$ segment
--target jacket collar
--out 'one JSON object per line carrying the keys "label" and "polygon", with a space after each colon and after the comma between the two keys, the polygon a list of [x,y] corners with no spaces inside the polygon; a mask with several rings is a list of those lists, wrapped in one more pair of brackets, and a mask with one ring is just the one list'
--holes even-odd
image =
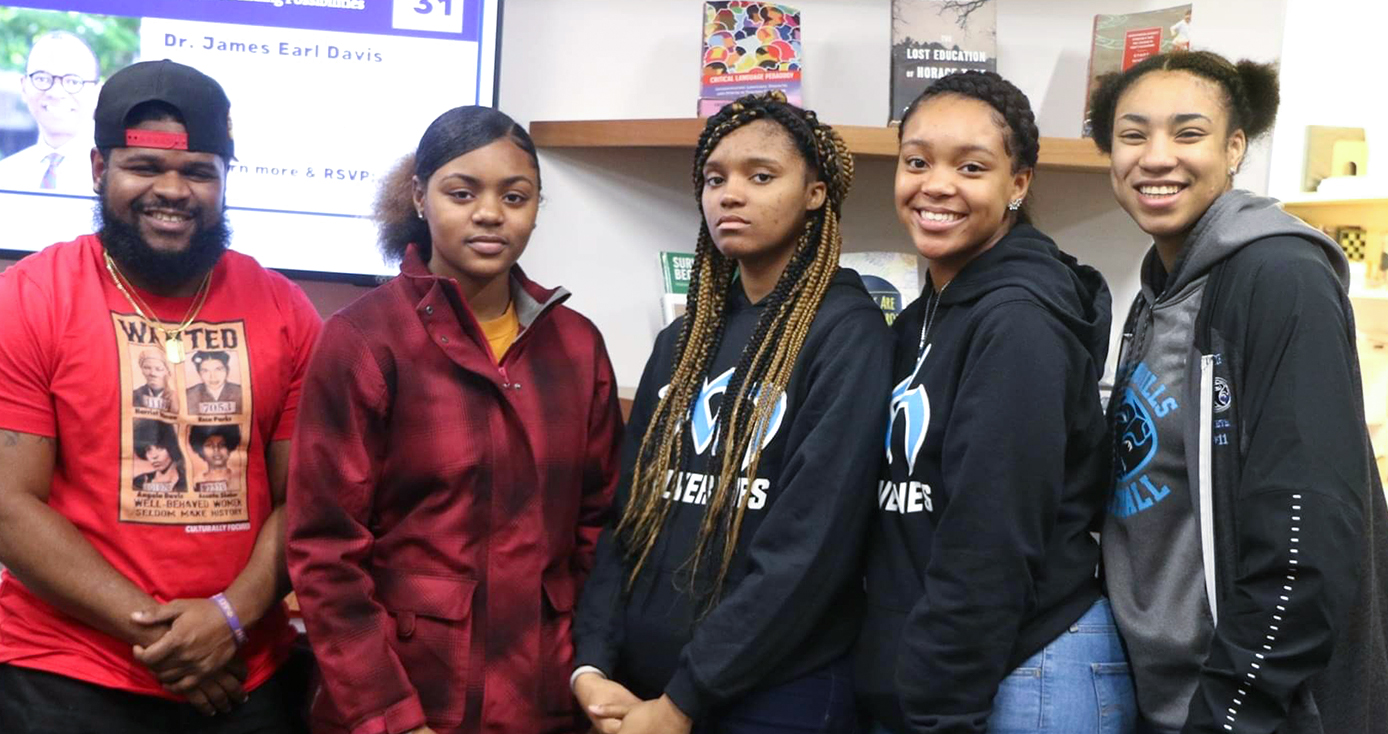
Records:
{"label": "jacket collar", "polygon": [[[546,288],[528,278],[519,265],[514,265],[510,272],[510,291],[522,333],[529,328],[552,307],[569,299],[570,293],[562,287]],[[415,244],[409,244],[401,263],[401,274],[410,284],[415,297],[421,301],[427,298],[437,284],[456,294],[465,311],[475,319],[454,280],[436,275],[431,272]]]}

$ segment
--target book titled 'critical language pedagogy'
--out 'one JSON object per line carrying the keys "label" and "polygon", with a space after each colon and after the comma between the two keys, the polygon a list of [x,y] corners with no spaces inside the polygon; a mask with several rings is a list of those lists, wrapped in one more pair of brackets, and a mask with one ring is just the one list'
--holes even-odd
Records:
{"label": "book titled 'critical language pedagogy'", "polygon": [[799,11],[783,4],[742,0],[705,1],[701,90],[698,111],[701,117],[711,116],[723,106],[744,95],[780,90],[792,104],[801,105],[801,31]]}

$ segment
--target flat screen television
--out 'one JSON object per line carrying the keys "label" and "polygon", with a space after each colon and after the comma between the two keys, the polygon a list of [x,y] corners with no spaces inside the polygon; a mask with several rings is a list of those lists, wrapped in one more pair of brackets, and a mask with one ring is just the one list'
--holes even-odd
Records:
{"label": "flat screen television", "polygon": [[236,158],[229,166],[226,202],[234,249],[254,256],[264,265],[296,275],[367,283],[394,272],[375,249],[375,227],[368,217],[379,179],[403,156],[411,152],[427,124],[446,109],[463,104],[495,105],[502,0],[27,0],[23,5],[0,5],[0,256],[15,258],[93,230],[95,205],[90,166],[91,116],[101,84],[115,71],[135,61],[169,59],[196,67],[221,82],[231,101]]}

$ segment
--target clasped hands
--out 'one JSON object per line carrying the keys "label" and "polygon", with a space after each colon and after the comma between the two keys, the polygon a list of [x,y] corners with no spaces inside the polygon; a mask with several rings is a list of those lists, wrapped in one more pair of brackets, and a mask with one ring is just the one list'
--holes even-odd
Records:
{"label": "clasped hands", "polygon": [[592,733],[600,734],[689,734],[693,723],[666,695],[644,702],[622,685],[595,673],[585,673],[576,680],[574,686],[575,696],[593,725]]}
{"label": "clasped hands", "polygon": [[236,642],[229,624],[215,603],[208,599],[177,599],[152,609],[133,612],[130,619],[143,631],[133,648],[134,659],[150,669],[165,690],[184,697],[202,713],[209,716],[227,712],[248,699],[243,687],[248,671],[244,661],[236,656]]}

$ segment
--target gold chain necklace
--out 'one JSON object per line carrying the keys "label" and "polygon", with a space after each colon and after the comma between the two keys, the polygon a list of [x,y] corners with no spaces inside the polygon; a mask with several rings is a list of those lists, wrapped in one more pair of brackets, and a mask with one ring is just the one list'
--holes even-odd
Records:
{"label": "gold chain necklace", "polygon": [[108,252],[103,249],[103,253],[106,267],[118,289],[139,315],[143,319],[162,336],[167,360],[173,364],[180,364],[184,358],[184,352],[181,336],[182,332],[192,324],[206,301],[210,288],[211,268],[206,274],[194,298],[194,302],[180,324],[175,329],[165,329],[161,321],[151,316],[155,311],[133,292],[133,284],[130,290],[127,289],[113,259]]}

